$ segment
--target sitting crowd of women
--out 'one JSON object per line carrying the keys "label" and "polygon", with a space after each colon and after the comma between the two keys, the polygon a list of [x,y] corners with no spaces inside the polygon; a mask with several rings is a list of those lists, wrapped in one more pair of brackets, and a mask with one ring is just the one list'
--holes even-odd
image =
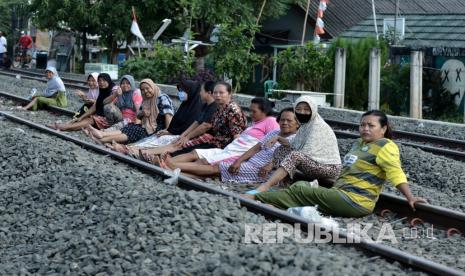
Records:
{"label": "sitting crowd of women", "polygon": [[[200,82],[184,80],[177,85],[180,104],[176,113],[170,98],[150,79],[140,80],[139,90],[132,75],[124,75],[117,86],[106,73],[89,75],[87,81],[90,90],[86,93],[79,91],[78,96],[85,102],[73,120],[63,124],[53,123],[49,127],[63,131],[81,130],[96,142],[117,151],[171,170],[180,169],[182,173],[196,178],[220,177],[223,182],[257,183],[257,188],[247,192],[244,196],[284,209],[300,206],[317,206],[320,211],[329,215],[348,217],[360,217],[372,213],[385,183],[390,182],[404,195],[412,208],[419,202],[425,203],[425,199],[414,197],[411,193],[401,166],[399,149],[391,139],[391,128],[386,115],[382,112],[375,110],[362,114],[359,130],[361,138],[357,140],[341,162],[336,136],[331,128],[319,115],[317,106],[306,96],[299,97],[292,108],[284,108],[276,118],[272,116],[274,104],[265,98],[255,98],[251,101],[250,112],[251,124],[247,127],[246,117],[240,107],[232,98],[231,86],[224,82]],[[46,105],[66,106],[66,93],[63,83],[54,68],[47,68],[48,85],[43,96],[34,97],[24,109],[36,109]],[[305,180],[289,185],[300,174],[306,179],[323,181],[334,179],[332,187],[313,187]],[[275,190],[282,185],[285,189]]]}

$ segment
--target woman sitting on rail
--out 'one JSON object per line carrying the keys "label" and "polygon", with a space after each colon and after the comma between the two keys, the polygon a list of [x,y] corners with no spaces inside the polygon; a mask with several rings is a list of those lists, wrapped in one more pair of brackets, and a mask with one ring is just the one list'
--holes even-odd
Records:
{"label": "woman sitting on rail", "polygon": [[141,91],[136,86],[134,78],[130,75],[124,75],[120,80],[120,84],[118,88],[114,90],[112,94],[103,101],[104,105],[104,111],[105,117],[111,127],[107,130],[112,131],[118,130],[130,123],[134,123],[136,120],[137,113],[140,108],[142,101]]}
{"label": "woman sitting on rail", "polygon": [[386,180],[396,187],[406,198],[410,206],[414,209],[415,203],[426,203],[425,199],[412,196],[404,173],[401,167],[400,156],[398,147],[391,139],[392,132],[386,116],[382,111],[374,110],[362,114],[359,130],[361,138],[356,141],[343,160],[343,169],[332,188],[312,187],[305,181],[298,181],[286,190],[275,192],[264,192],[253,195],[244,196],[285,209],[300,206],[313,206],[317,205],[319,210],[325,214],[346,217],[360,217],[372,213]]}
{"label": "woman sitting on rail", "polygon": [[170,169],[180,168],[182,172],[202,176],[211,176],[217,174],[218,169],[216,165],[220,162],[232,162],[236,160],[243,154],[262,140],[267,135],[275,130],[279,130],[279,126],[275,118],[271,116],[274,104],[266,99],[262,98],[254,98],[251,102],[250,110],[253,123],[235,139],[223,149],[219,148],[203,149],[196,149],[189,153],[183,154],[172,158],[166,158],[166,164]]}
{"label": "woman sitting on rail", "polygon": [[213,96],[218,107],[212,117],[211,126],[210,130],[205,134],[197,138],[197,142],[187,146],[182,149],[171,154],[171,156],[176,156],[181,154],[188,153],[195,149],[224,148],[236,138],[237,138],[246,127],[247,123],[246,117],[237,103],[232,100],[232,90],[231,85],[225,82],[218,82],[215,86],[213,93]]}
{"label": "woman sitting on rail", "polygon": [[221,162],[217,168],[222,181],[224,182],[247,183],[260,183],[264,182],[268,179],[268,175],[262,171],[262,168],[269,164],[273,157],[274,151],[281,145],[279,141],[273,144],[271,147],[267,146],[268,141],[274,137],[279,136],[291,142],[300,126],[295,115],[293,108],[285,108],[280,113],[276,119],[281,129],[273,131],[266,135],[262,140],[232,163],[230,162]]}
{"label": "woman sitting on rail", "polygon": [[20,107],[20,109],[25,110],[31,109],[35,111],[44,107],[44,106],[51,105],[61,107],[67,107],[67,102],[66,89],[63,82],[59,76],[55,67],[49,66],[46,69],[47,84],[47,88],[43,92],[43,96],[33,96],[33,97],[30,103],[23,107]]}
{"label": "woman sitting on rail", "polygon": [[79,118],[73,120],[69,123],[63,124],[57,124],[49,125],[49,127],[60,130],[65,131],[71,131],[80,130],[90,125],[93,125],[100,129],[104,129],[110,126],[108,122],[105,117],[104,110],[104,105],[103,101],[112,94],[112,91],[118,87],[112,81],[110,76],[106,73],[101,73],[98,77],[99,94],[93,106]]}
{"label": "woman sitting on rail", "polygon": [[141,148],[152,148],[166,145],[177,139],[193,122],[198,114],[200,113],[202,105],[200,98],[200,92],[201,86],[199,82],[184,80],[178,86],[178,98],[182,102],[167,128],[163,129],[148,137],[130,146],[133,150],[137,151]]}
{"label": "woman sitting on rail", "polygon": [[136,119],[120,130],[107,131],[100,131],[89,125],[84,131],[95,140],[99,143],[107,143],[113,141],[123,143],[127,142],[132,143],[140,140],[155,132],[156,128],[156,122],[159,112],[157,105],[157,99],[160,93],[160,90],[151,79],[145,79],[141,81],[140,86],[143,97],[143,101]]}
{"label": "woman sitting on rail", "polygon": [[[254,190],[247,192],[251,194],[266,191],[277,184],[288,176],[292,179],[297,170],[301,171],[305,176],[312,179],[325,178],[337,178],[341,169],[341,163],[336,136],[331,128],[320,116],[317,112],[317,106],[311,100],[310,96],[301,96],[296,101],[294,106],[297,119],[301,125],[294,139],[290,142],[282,137],[278,136],[268,142],[268,147],[279,141],[282,145],[275,151],[273,161],[278,168],[267,181]],[[272,171],[271,163],[264,171]]]}
{"label": "woman sitting on rail", "polygon": [[269,140],[278,135],[290,140],[294,137],[299,125],[292,108],[286,108],[281,111],[276,120],[279,124],[280,128],[270,132],[260,141],[234,161],[226,161],[211,165],[198,164],[196,167],[197,169],[195,174],[203,176],[221,176],[221,180],[224,182],[249,183],[258,183],[266,181],[267,176],[262,174],[261,173],[261,168],[267,164],[268,164],[273,155],[274,150],[280,145],[279,142],[275,143],[272,147],[267,147],[266,145]]}
{"label": "woman sitting on rail", "polygon": [[89,87],[89,89],[87,93],[84,92],[80,90],[77,91],[77,95],[84,103],[82,107],[79,110],[74,117],[75,118],[73,119],[78,118],[84,114],[95,102],[99,94],[98,84],[97,81],[99,73],[94,72],[94,73],[89,74],[87,78],[87,83]]}
{"label": "woman sitting on rail", "polygon": [[[155,162],[159,154],[170,153],[179,150],[183,148],[204,142],[206,138],[205,134],[211,127],[211,120],[217,108],[217,104],[212,95],[215,84],[213,81],[208,81],[201,85],[200,95],[203,105],[200,113],[195,121],[182,133],[178,139],[165,146],[141,150],[142,155],[146,161]],[[110,148],[119,152],[138,156],[139,152],[139,148],[135,147],[129,147],[113,143]]]}

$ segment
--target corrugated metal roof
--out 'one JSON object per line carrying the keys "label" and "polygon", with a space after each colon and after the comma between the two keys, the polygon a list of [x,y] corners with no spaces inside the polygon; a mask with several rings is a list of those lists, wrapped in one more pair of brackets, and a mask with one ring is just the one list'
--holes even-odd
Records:
{"label": "corrugated metal roof", "polygon": [[[404,40],[400,43],[407,46],[422,47],[458,47],[465,48],[465,10],[463,14],[422,14],[404,14],[406,23]],[[375,35],[372,15],[343,33],[338,37],[349,38],[353,38],[357,39],[367,37],[374,37]],[[377,14],[377,24],[379,32],[382,33],[383,27],[383,18],[392,18],[393,14]]]}
{"label": "corrugated metal roof", "polygon": [[[343,32],[365,20],[372,14],[372,9],[371,0],[331,0],[328,4],[328,8],[323,19],[325,23],[325,29],[331,36],[335,37]],[[459,15],[465,15],[465,0],[406,0],[404,1],[399,1],[399,13],[413,15],[428,15],[436,14],[447,15],[444,19],[454,19],[453,16]],[[376,12],[382,14],[395,14],[395,4],[396,0],[375,0]],[[309,16],[315,20],[317,9],[319,4],[319,0],[312,0]],[[305,11],[305,6],[301,6]],[[460,24],[456,22],[453,24]]]}

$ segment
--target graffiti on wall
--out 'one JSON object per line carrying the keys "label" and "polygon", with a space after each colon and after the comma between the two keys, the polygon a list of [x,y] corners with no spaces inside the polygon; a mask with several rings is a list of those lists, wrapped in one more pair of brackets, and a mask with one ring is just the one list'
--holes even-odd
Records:
{"label": "graffiti on wall", "polygon": [[458,107],[462,102],[465,90],[465,66],[463,60],[453,59],[449,59],[445,61],[441,67],[441,74],[442,86],[455,96],[455,102]]}

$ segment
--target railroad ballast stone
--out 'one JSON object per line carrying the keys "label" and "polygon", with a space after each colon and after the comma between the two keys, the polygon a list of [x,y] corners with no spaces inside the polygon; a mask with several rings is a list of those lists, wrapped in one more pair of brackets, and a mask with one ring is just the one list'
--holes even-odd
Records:
{"label": "railroad ballast stone", "polygon": [[286,240],[284,244],[243,244],[244,223],[267,223],[265,219],[241,208],[235,200],[193,191],[186,191],[164,184],[158,179],[104,156],[87,151],[73,144],[22,126],[24,133],[15,130],[19,125],[0,119],[0,154],[6,162],[1,162],[2,170],[0,176],[0,255],[0,274],[82,274],[89,275],[138,274],[142,275],[161,274],[219,274],[238,275],[278,273],[306,274],[310,271],[317,273],[355,274],[361,272],[379,274],[386,270],[400,275],[411,271],[397,264],[380,259],[374,261],[368,256],[353,248],[337,245],[316,244],[302,245]]}

